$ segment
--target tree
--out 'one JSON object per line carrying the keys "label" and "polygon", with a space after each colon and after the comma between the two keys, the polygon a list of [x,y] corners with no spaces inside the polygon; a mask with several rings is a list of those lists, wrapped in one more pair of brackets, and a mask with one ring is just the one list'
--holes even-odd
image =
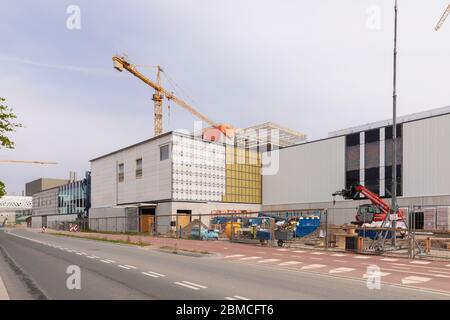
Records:
{"label": "tree", "polygon": [[[8,136],[9,133],[14,132],[16,128],[21,127],[21,124],[14,122],[17,117],[13,112],[13,110],[3,103],[7,100],[1,97],[0,98],[0,149],[14,149],[14,143]],[[0,198],[6,193],[4,183],[0,181]]]}

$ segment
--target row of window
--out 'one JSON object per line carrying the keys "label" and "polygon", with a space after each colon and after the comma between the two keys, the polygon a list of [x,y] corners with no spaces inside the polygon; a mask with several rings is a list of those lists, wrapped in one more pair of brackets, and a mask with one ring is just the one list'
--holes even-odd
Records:
{"label": "row of window", "polygon": [[[385,135],[384,136],[384,160],[380,151],[380,146],[381,140],[380,129],[374,129],[363,132],[364,138],[364,168],[361,167],[360,158],[361,160],[360,147],[360,132],[346,136],[346,186],[347,188],[356,183],[361,183],[360,170],[364,169],[364,185],[369,189],[378,194],[383,194],[387,197],[391,197],[392,181],[393,147],[393,142],[392,138],[393,134],[392,126],[384,128]],[[402,126],[400,123],[397,127],[397,159],[397,194],[402,196]],[[384,177],[380,177],[380,173],[381,159],[384,163]],[[381,183],[384,179],[384,190],[381,190]]]}
{"label": "row of window", "polygon": [[[135,176],[137,179],[142,178],[143,174],[143,162],[142,158],[138,158],[135,162]],[[162,145],[164,146],[160,146],[160,161],[163,161],[169,159],[169,145]],[[123,182],[124,180],[125,170],[124,163],[119,163],[117,168],[118,182]]]}

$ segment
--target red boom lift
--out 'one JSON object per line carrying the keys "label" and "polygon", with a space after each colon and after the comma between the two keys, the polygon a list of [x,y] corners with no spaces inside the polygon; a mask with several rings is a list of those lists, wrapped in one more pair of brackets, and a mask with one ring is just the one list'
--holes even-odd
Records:
{"label": "red boom lift", "polygon": [[[366,198],[372,202],[372,204],[361,205],[358,210],[354,224],[361,225],[365,223],[380,222],[384,221],[391,211],[391,206],[376,194],[364,186],[358,184],[354,184],[350,188],[341,190],[333,193],[333,197],[339,195],[346,199],[354,199],[360,194],[364,195]],[[399,221],[405,221],[406,215],[404,211],[398,208],[397,213]]]}

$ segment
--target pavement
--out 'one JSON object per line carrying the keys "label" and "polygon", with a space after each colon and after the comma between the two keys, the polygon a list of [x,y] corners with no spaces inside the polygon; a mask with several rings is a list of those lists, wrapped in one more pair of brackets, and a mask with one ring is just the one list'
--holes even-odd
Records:
{"label": "pavement", "polygon": [[[283,249],[256,247],[246,245],[204,241],[189,241],[192,246],[199,244],[221,246],[223,253],[198,257],[180,255],[160,251],[155,244],[145,247],[58,236],[22,229],[12,229],[6,232],[0,230],[0,257],[21,281],[25,289],[10,284],[14,282],[12,273],[5,272],[0,261],[0,275],[4,280],[11,299],[31,298],[36,299],[148,299],[203,300],[207,299],[228,300],[319,299],[450,299],[448,278],[442,277],[443,286],[434,285],[432,290],[423,286],[435,282],[435,275],[450,276],[450,267],[431,264],[409,264],[404,261],[378,261],[382,272],[380,289],[370,288],[362,273],[367,273],[367,265],[372,264],[374,257],[363,259],[352,256],[335,256],[329,253]],[[74,270],[80,269],[80,289],[73,288]],[[389,276],[402,282],[392,285],[385,281]],[[425,274],[426,270],[433,270],[434,274]],[[426,281],[422,278],[432,278]]]}

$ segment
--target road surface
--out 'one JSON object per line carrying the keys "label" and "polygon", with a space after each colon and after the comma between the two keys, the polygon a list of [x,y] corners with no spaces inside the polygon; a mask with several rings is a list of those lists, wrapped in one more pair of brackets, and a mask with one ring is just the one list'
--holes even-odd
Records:
{"label": "road surface", "polygon": [[[99,241],[58,236],[29,231],[25,229],[0,230],[0,276],[5,284],[11,299],[173,299],[177,300],[196,299],[224,299],[228,300],[265,299],[449,299],[450,296],[443,293],[411,288],[382,284],[380,289],[368,289],[366,281],[312,273],[302,269],[294,270],[269,266],[264,263],[249,263],[229,262],[223,257],[211,256],[195,257],[169,253],[145,247],[132,246]],[[81,288],[69,290],[67,286],[67,280],[71,275],[66,272],[69,266],[79,266],[81,273]],[[311,265],[318,265],[311,259]]]}

